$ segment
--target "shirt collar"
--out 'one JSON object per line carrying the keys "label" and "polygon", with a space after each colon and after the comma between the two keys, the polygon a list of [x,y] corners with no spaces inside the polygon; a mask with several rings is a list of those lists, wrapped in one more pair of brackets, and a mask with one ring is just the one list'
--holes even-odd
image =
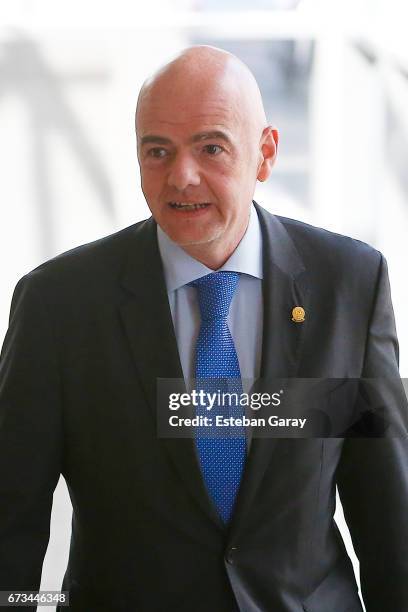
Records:
{"label": "shirt collar", "polygon": [[[157,224],[157,232],[158,244],[163,266],[166,285],[168,292],[174,291],[181,287],[201,277],[214,272],[200,262],[189,255],[178,245],[170,239],[164,231]],[[219,271],[233,271],[263,279],[262,253],[262,236],[258,216],[253,205],[251,205],[249,222],[246,232],[235,250]]]}

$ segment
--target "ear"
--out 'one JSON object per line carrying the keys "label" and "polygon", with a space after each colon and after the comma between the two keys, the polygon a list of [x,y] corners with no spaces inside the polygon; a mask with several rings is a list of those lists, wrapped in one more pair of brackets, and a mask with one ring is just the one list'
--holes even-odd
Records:
{"label": "ear", "polygon": [[276,159],[278,146],[279,137],[278,130],[269,126],[268,126],[263,130],[260,142],[260,163],[258,170],[257,179],[261,182],[266,181],[269,177]]}

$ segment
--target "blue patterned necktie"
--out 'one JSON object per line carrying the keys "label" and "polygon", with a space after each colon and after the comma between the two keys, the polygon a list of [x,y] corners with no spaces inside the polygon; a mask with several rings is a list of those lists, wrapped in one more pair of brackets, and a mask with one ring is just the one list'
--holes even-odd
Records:
{"label": "blue patterned necktie", "polygon": [[[241,377],[237,354],[227,321],[230,305],[239,280],[239,274],[235,272],[214,272],[194,281],[189,284],[197,288],[199,305],[201,316],[201,325],[196,347],[196,371],[197,387],[208,392],[225,391],[242,393]],[[203,476],[208,491],[216,506],[223,521],[227,524],[230,519],[241,479],[246,455],[246,445],[245,428],[225,427],[220,428],[215,426],[215,415],[242,417],[244,412],[240,406],[227,407],[217,404],[209,413],[201,409],[201,414],[207,414],[214,420],[211,428],[198,427],[195,432],[198,455]]]}

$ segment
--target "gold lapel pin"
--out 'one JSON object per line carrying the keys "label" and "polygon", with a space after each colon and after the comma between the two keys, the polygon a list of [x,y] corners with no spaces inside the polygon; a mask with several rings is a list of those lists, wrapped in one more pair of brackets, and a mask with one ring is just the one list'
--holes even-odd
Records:
{"label": "gold lapel pin", "polygon": [[292,321],[296,323],[301,323],[305,321],[305,311],[301,306],[297,306],[292,309]]}

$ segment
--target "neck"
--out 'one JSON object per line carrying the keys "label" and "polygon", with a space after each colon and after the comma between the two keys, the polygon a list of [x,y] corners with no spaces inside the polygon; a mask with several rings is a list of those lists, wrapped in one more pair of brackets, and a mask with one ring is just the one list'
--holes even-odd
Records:
{"label": "neck", "polygon": [[208,268],[215,270],[220,269],[233,253],[237,245],[228,249],[223,248],[220,252],[218,249],[209,249],[207,245],[196,245],[192,246],[190,245],[186,247],[182,247],[190,256],[202,263]]}
{"label": "neck", "polygon": [[248,227],[249,217],[248,218],[245,225],[231,240],[226,241],[224,236],[222,236],[218,239],[202,244],[193,244],[182,246],[183,250],[192,257],[202,263],[210,269],[217,270],[222,267],[236,249],[241,241]]}

